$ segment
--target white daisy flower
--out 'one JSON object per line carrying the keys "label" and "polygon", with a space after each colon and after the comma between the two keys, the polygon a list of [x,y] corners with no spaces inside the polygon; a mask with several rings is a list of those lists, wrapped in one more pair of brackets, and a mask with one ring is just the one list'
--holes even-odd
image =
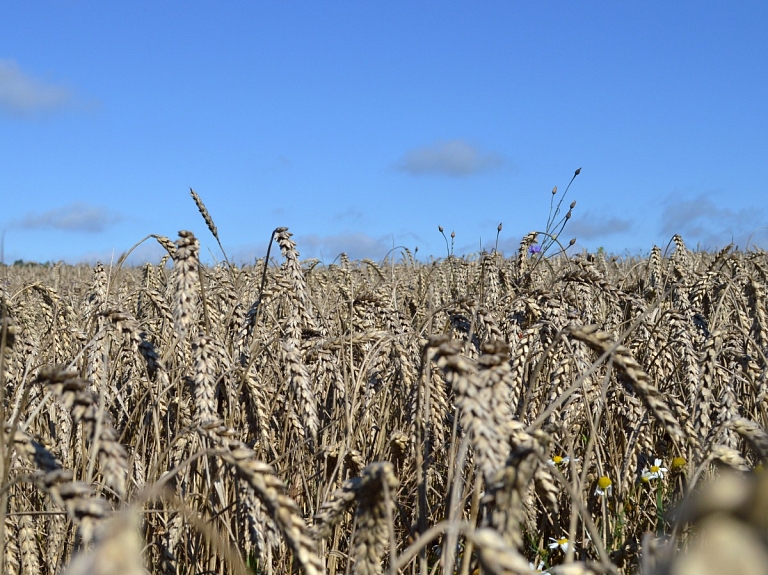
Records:
{"label": "white daisy flower", "polygon": [[563,537],[559,539],[555,539],[550,536],[551,543],[548,545],[550,549],[555,549],[559,547],[563,552],[567,552],[569,545],[569,541],[567,537]]}
{"label": "white daisy flower", "polygon": [[[571,457],[565,456],[556,455],[547,461],[548,464],[554,466],[559,466],[568,464],[571,460]],[[578,462],[580,458],[574,458],[573,461]]]}
{"label": "white daisy flower", "polygon": [[609,498],[612,494],[612,483],[611,479],[606,476],[601,476],[598,481],[597,487],[595,491],[595,495],[599,497],[608,496]]}
{"label": "white daisy flower", "polygon": [[568,463],[570,460],[570,458],[566,456],[564,457],[559,455],[555,455],[555,456],[548,460],[548,464],[554,466],[556,466]]}
{"label": "white daisy flower", "polygon": [[662,460],[657,458],[654,461],[654,465],[651,466],[650,469],[646,468],[643,471],[641,475],[641,480],[644,482],[648,482],[652,479],[664,479],[664,474],[668,472],[667,468],[661,466],[662,464]]}

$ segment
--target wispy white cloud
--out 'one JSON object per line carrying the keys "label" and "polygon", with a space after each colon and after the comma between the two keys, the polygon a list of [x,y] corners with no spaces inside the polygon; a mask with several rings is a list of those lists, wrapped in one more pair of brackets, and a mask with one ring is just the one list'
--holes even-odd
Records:
{"label": "wispy white cloud", "polygon": [[70,106],[75,103],[74,95],[70,89],[64,85],[50,83],[34,77],[22,71],[14,60],[6,59],[0,59],[0,112],[16,117],[24,117],[46,112],[56,111]]}
{"label": "wispy white cloud", "polygon": [[350,232],[323,236],[311,234],[297,237],[297,242],[300,252],[310,257],[317,257],[329,262],[342,253],[346,253],[350,259],[355,260],[367,258],[377,261],[382,259],[393,247],[391,236],[377,238],[361,232]]}
{"label": "wispy white cloud", "polygon": [[615,216],[608,216],[587,211],[582,214],[578,214],[574,215],[573,219],[567,223],[564,233],[570,237],[576,236],[579,240],[585,240],[605,237],[630,231],[633,226],[632,220]]}
{"label": "wispy white cloud", "polygon": [[[391,236],[377,238],[361,232],[349,232],[331,235],[324,235],[310,234],[294,236],[301,259],[318,258],[329,264],[333,261],[342,253],[346,253],[350,260],[358,260],[367,258],[377,261],[382,260],[393,247]],[[242,246],[232,249],[232,259],[237,262],[248,264],[265,257],[267,244],[254,245]],[[273,245],[271,256],[279,258],[279,250]]]}
{"label": "wispy white cloud", "polygon": [[706,249],[715,249],[733,242],[741,248],[746,248],[748,242],[764,246],[768,243],[768,233],[765,228],[766,210],[755,206],[736,208],[717,204],[713,199],[711,194],[701,194],[694,198],[684,199],[673,193],[665,202],[661,220],[661,232],[669,237],[677,233],[691,246],[697,244]]}
{"label": "wispy white cloud", "polygon": [[439,141],[428,146],[411,150],[405,153],[395,167],[399,170],[413,175],[436,174],[455,176],[465,176],[500,167],[505,163],[501,155],[491,152],[483,152],[461,139],[446,141]]}
{"label": "wispy white cloud", "polygon": [[[127,257],[124,265],[133,266],[141,266],[147,263],[158,264],[167,253],[155,240],[149,239],[133,249]],[[124,254],[125,246],[120,246],[110,249],[89,250],[77,258],[72,260],[73,263],[87,263],[92,265],[98,262],[100,262],[106,265],[115,264]],[[172,265],[172,259],[171,261],[165,265]]]}
{"label": "wispy white cloud", "polygon": [[332,220],[337,223],[342,222],[358,222],[362,220],[364,216],[363,211],[353,207],[351,207],[343,211],[337,213],[332,216]]}
{"label": "wispy white cloud", "polygon": [[31,213],[12,224],[13,228],[30,230],[35,229],[54,229],[66,231],[93,233],[98,233],[103,231],[113,224],[122,220],[121,216],[103,207],[91,205],[80,202],[75,202],[62,207],[38,213]]}
{"label": "wispy white cloud", "polygon": [[[251,265],[258,260],[265,257],[267,249],[267,243],[240,245],[226,251],[231,260],[239,265]],[[279,257],[279,249],[273,246],[270,257]]]}

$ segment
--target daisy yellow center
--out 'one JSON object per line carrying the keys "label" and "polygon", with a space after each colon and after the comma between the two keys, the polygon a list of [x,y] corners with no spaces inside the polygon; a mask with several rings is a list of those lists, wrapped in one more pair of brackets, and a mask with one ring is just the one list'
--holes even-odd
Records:
{"label": "daisy yellow center", "polygon": [[556,542],[560,545],[563,545],[569,542],[567,538],[561,538]]}
{"label": "daisy yellow center", "polygon": [[650,468],[651,473],[658,473],[661,467],[654,465]]}
{"label": "daisy yellow center", "polygon": [[601,476],[598,481],[598,485],[601,489],[605,489],[612,485],[612,481],[606,476]]}
{"label": "daisy yellow center", "polygon": [[675,469],[679,469],[685,466],[686,462],[685,458],[681,457],[677,457],[673,459],[672,464],[672,468]]}
{"label": "daisy yellow center", "polygon": [[562,462],[563,458],[562,456],[556,455],[553,458],[553,462],[556,464],[558,464]]}

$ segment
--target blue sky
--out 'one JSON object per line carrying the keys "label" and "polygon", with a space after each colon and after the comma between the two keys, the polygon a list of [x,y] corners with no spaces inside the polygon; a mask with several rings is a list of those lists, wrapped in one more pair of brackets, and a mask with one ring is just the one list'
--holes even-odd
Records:
{"label": "blue sky", "polygon": [[[29,2],[0,6],[0,229],[5,230],[4,261],[109,261],[152,232],[175,238],[182,228],[197,233],[208,261],[221,255],[188,193],[192,186],[206,202],[228,255],[241,262],[263,256],[272,229],[288,225],[302,255],[332,262],[342,250],[352,258],[382,259],[393,246],[419,247],[418,257],[446,255],[438,225],[456,233],[455,252],[468,254],[494,245],[498,223],[503,222],[499,248],[510,254],[526,232],[545,229],[553,185],[563,192],[576,168],[583,168],[564,201],[578,201],[563,237],[577,237],[577,247],[641,255],[680,232],[689,247],[718,248],[730,243],[768,247],[765,171],[768,146],[768,4],[764,2],[325,2]],[[135,251],[134,262],[159,259],[161,249],[148,241]]]}

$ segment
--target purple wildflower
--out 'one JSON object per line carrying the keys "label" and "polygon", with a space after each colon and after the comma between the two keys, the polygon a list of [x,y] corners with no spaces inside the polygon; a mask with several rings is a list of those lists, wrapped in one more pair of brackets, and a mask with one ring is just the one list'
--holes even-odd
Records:
{"label": "purple wildflower", "polygon": [[541,245],[536,244],[529,246],[528,251],[529,255],[532,255],[537,254],[541,252]]}

